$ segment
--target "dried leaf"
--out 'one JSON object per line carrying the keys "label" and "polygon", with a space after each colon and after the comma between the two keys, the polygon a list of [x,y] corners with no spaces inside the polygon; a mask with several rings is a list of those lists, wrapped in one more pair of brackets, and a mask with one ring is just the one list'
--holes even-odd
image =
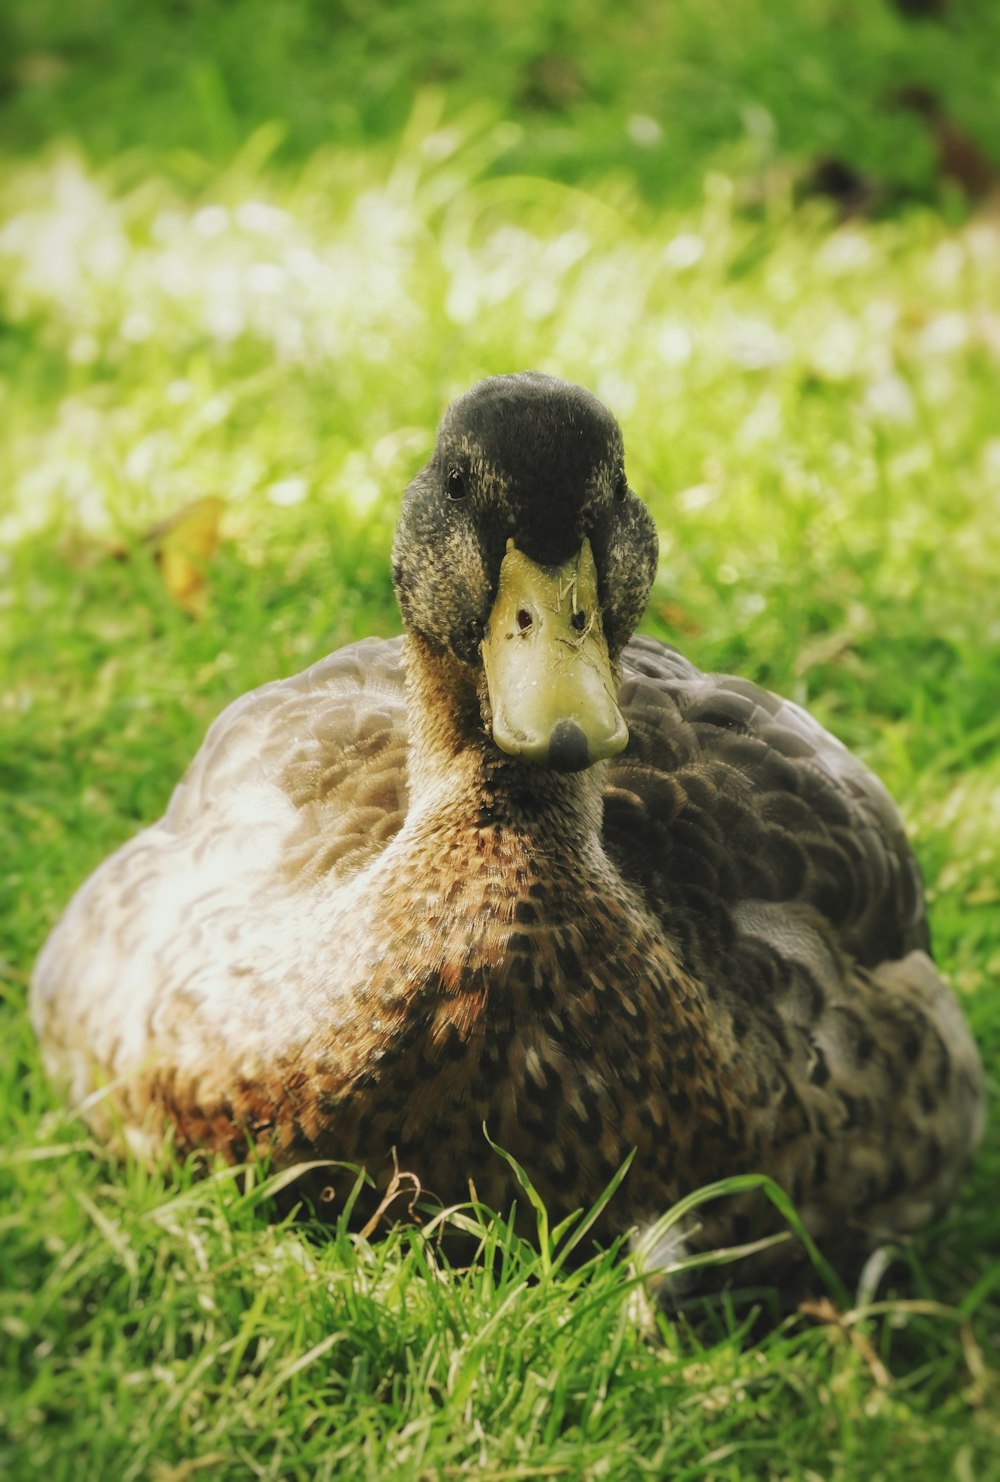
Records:
{"label": "dried leaf", "polygon": [[672,601],[664,601],[657,607],[658,614],[670,630],[696,636],[702,632],[701,625],[680,603]]}
{"label": "dried leaf", "polygon": [[160,522],[144,535],[143,540],[154,545],[165,587],[172,598],[193,617],[203,616],[207,598],[206,567],[219,545],[221,519],[225,508],[225,502],[220,496],[204,496],[167,519]]}

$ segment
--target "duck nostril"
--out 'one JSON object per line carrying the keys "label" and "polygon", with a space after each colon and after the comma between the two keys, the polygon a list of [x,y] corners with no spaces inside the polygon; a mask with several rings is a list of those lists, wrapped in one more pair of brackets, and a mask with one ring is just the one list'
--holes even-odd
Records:
{"label": "duck nostril", "polygon": [[518,626],[521,631],[525,631],[531,627],[533,622],[532,615],[528,609],[523,607],[517,610],[516,619]]}
{"label": "duck nostril", "polygon": [[577,610],[572,615],[570,621],[572,628],[577,632],[583,632],[587,624],[588,619],[586,613],[582,610]]}

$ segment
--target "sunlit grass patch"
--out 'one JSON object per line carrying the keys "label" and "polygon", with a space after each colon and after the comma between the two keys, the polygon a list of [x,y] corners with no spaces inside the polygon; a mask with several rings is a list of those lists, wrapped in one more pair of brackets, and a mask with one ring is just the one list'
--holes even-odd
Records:
{"label": "sunlit grass patch", "polygon": [[[970,503],[1000,499],[989,371],[1000,356],[1000,322],[989,306],[996,292],[998,228],[987,220],[950,233],[929,217],[828,232],[828,218],[779,210],[764,222],[744,216],[727,177],[709,176],[701,209],[651,219],[627,196],[617,206],[540,180],[480,178],[491,129],[465,139],[453,129],[442,154],[432,112],[372,179],[371,163],[337,151],[319,157],[288,183],[237,165],[198,203],[156,178],[126,192],[70,154],[12,172],[4,188],[0,259],[9,322],[31,338],[24,382],[12,387],[14,503],[5,527],[10,534],[68,508],[86,524],[123,509],[133,519],[204,492],[292,505],[318,486],[354,504],[369,505],[418,461],[440,400],[485,370],[535,365],[582,377],[614,405],[629,431],[635,476],[674,523],[690,512],[708,538],[720,520],[739,539],[769,530],[775,504],[790,530],[809,522],[836,536],[884,537],[877,552],[896,578],[920,578],[911,556],[932,557],[940,510],[925,489],[940,459],[948,459],[956,541]],[[984,573],[994,546],[970,540],[962,559]]]}

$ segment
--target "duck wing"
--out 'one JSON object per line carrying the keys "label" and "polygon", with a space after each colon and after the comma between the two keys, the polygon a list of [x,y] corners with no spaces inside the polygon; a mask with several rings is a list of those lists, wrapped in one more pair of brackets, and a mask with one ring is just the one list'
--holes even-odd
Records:
{"label": "duck wing", "polygon": [[[401,640],[368,639],[339,650],[300,674],[264,685],[235,701],[216,719],[161,819],[124,844],[80,887],[43,948],[32,976],[31,1011],[50,1075],[68,1084],[75,1102],[93,1091],[95,1066],[105,1083],[142,1065],[171,1034],[183,1037],[190,1004],[192,1056],[209,1014],[217,1020],[221,1045],[228,1025],[242,1044],[267,1046],[268,1022],[254,1008],[250,985],[265,981],[271,957],[292,962],[307,948],[309,902],[330,895],[325,885],[348,880],[394,836],[405,817],[407,735]],[[296,985],[275,969],[276,1016],[294,1020]]]}
{"label": "duck wing", "polygon": [[610,853],[663,917],[688,935],[687,952],[707,965],[731,950],[737,936],[774,935],[778,924],[808,923],[865,968],[930,946],[921,879],[895,807],[880,781],[800,707],[737,677],[703,674],[674,649],[642,636],[625,647],[620,699],[631,732],[628,750],[612,765],[606,799],[605,833]]}
{"label": "duck wing", "polygon": [[689,975],[699,984],[738,1053],[727,1072],[748,1087],[743,1138],[749,1165],[767,1169],[793,1194],[817,1235],[854,1220],[885,1231],[916,1229],[947,1204],[982,1129],[982,1072],[978,1053],[953,994],[931,961],[921,879],[896,810],[880,781],[799,707],[738,678],[702,674],[672,648],[638,637],[624,651],[620,700],[631,733],[628,748],[609,768],[604,827],[606,852],[659,919]]}
{"label": "duck wing", "polygon": [[240,814],[258,808],[266,815],[269,802],[294,809],[295,829],[284,843],[283,870],[291,876],[301,870],[344,877],[379,852],[402,825],[408,801],[406,774],[407,734],[402,639],[365,639],[336,651],[295,676],[266,684],[233,702],[212,725],[199,752],[172,797],[161,827],[179,833],[195,829],[204,836],[238,827]]}

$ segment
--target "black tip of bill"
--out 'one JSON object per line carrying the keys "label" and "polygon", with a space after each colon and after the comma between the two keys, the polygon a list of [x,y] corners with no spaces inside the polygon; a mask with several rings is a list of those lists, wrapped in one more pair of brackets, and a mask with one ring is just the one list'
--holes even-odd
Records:
{"label": "black tip of bill", "polygon": [[550,737],[548,763],[552,769],[562,772],[574,772],[583,770],[590,765],[591,760],[587,737],[579,724],[569,719],[562,719],[554,727]]}

